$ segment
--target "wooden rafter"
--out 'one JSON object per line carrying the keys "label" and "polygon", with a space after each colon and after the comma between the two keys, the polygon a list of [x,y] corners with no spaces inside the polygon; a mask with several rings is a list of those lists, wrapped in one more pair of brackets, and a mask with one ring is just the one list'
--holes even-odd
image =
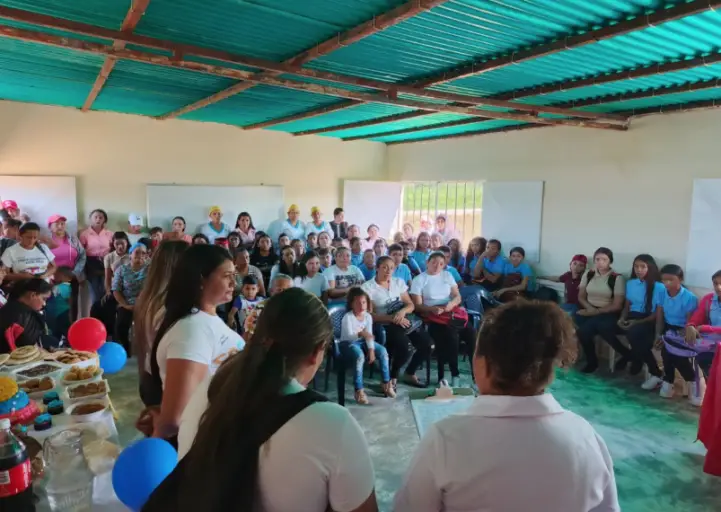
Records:
{"label": "wooden rafter", "polygon": [[[117,61],[116,57],[108,56],[105,60],[103,65],[81,109],[84,113],[90,109],[105,84]],[[133,1],[121,25],[121,31],[126,32],[132,32],[135,28],[144,14],[148,6],[150,0],[133,0]],[[119,50],[125,49],[125,42],[115,40],[112,47]]]}
{"label": "wooden rafter", "polygon": [[[646,67],[619,70],[599,75],[581,79],[571,79],[544,85],[515,90],[492,96],[493,99],[513,100],[552,93],[565,92],[586,87],[601,85],[632,79],[644,78],[721,63],[721,53],[694,58],[657,64]],[[398,117],[388,116],[367,120],[362,122],[331,126],[294,133],[295,136],[335,132],[350,129],[421,117],[429,114],[423,111],[414,111],[398,115]],[[558,103],[554,105],[563,108],[577,108],[588,105],[579,101]],[[433,126],[440,127],[458,126],[471,123],[471,120],[458,120]],[[343,140],[350,140],[367,139],[382,136],[382,133],[374,133]],[[403,133],[409,133],[431,129],[432,125],[406,129]]]}
{"label": "wooden rafter", "polygon": [[[541,124],[574,126],[618,130],[626,126],[583,120],[540,117],[534,111],[555,113],[563,115],[625,121],[623,117],[605,114],[587,113],[542,106],[517,104],[430,90],[415,90],[409,87],[293,67],[285,64],[238,56],[222,51],[201,48],[190,45],[177,45],[167,41],[115,31],[58,19],[58,24],[51,27],[66,31],[71,24],[76,31],[96,37],[123,40],[130,43],[173,51],[173,56],[128,49],[118,50],[103,44],[56,36],[31,30],[0,26],[0,35],[35,42],[158,65],[206,73],[215,75],[366,102],[370,101],[436,112],[449,112],[487,118],[504,119]],[[316,78],[351,85],[357,85],[385,91],[383,96],[316,84],[271,77],[259,77],[254,73],[220,65],[215,65],[184,59],[190,54],[207,58],[232,62],[252,67]],[[397,98],[397,92],[405,92],[422,97],[461,102],[465,106],[456,106]],[[510,112],[482,110],[467,105],[482,103],[509,107],[532,112],[523,115]],[[0,8],[0,17],[6,17],[7,8]],[[38,15],[21,11],[26,16],[33,17]],[[43,25],[50,26],[51,22],[46,19]]]}
{"label": "wooden rafter", "polygon": [[[391,10],[346,31],[338,34],[327,40],[284,61],[287,64],[299,66],[377,33],[419,14],[445,3],[450,0],[411,0]],[[240,82],[206,98],[200,100],[176,110],[157,117],[161,120],[170,119],[221,101],[256,86],[256,82]],[[279,73],[265,71],[258,73],[258,77],[274,77]]]}
{"label": "wooden rafter", "polygon": [[[633,118],[662,114],[671,114],[702,110],[721,108],[721,100],[713,99],[685,103],[642,108],[623,111],[622,113]],[[485,130],[481,130],[445,135],[434,136],[421,139],[415,139],[387,142],[386,145],[396,145],[426,142],[438,140],[466,138],[495,133],[503,133],[519,131],[524,131],[529,129],[544,128],[542,125],[524,124]]]}
{"label": "wooden rafter", "polygon": [[[409,82],[414,87],[425,87],[472,75],[477,75],[509,66],[528,60],[561,52],[573,48],[578,48],[584,45],[625,34],[652,26],[721,7],[721,0],[691,0],[691,1],[628,20],[609,25],[577,35],[567,36],[550,43],[538,45],[525,51],[516,52],[494,59],[466,64],[454,70],[449,70]],[[293,120],[297,120],[315,117],[322,114],[318,109],[311,109],[302,114],[296,114]],[[288,122],[286,116],[264,123],[264,127]],[[338,105],[337,109],[353,107],[359,103],[353,102],[346,102]],[[498,100],[511,98],[498,96]]]}

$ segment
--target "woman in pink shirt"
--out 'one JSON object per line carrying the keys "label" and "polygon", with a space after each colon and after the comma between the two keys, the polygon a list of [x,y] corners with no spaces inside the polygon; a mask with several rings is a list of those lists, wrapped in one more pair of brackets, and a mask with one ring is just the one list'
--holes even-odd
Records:
{"label": "woman in pink shirt", "polygon": [[246,248],[250,249],[254,246],[256,230],[253,224],[252,219],[249,213],[244,211],[238,215],[234,231],[238,233],[241,238],[241,242]]}
{"label": "woman in pink shirt", "polygon": [[90,226],[79,233],[79,239],[86,253],[87,259],[85,267],[85,274],[90,288],[91,298],[91,305],[105,296],[105,271],[103,259],[107,254],[113,250],[112,245],[113,232],[109,231],[106,227],[108,219],[107,213],[101,209],[94,209],[89,216]]}
{"label": "woman in pink shirt", "polygon": [[71,282],[71,320],[74,321],[78,316],[78,308],[79,286],[85,280],[86,252],[83,246],[78,238],[69,234],[66,229],[67,218],[58,214],[54,214],[49,217],[47,223],[52,235],[47,239],[46,243],[55,257],[55,264],[58,268],[63,267],[67,267],[71,269],[74,277]]}

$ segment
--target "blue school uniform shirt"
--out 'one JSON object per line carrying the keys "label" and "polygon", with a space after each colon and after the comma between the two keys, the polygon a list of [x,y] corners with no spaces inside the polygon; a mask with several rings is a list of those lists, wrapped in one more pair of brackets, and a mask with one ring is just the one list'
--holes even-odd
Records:
{"label": "blue school uniform shirt", "polygon": [[698,297],[685,287],[683,287],[675,297],[671,297],[666,289],[663,296],[662,301],[659,305],[663,307],[664,319],[666,324],[679,327],[686,326],[688,315],[694,312],[698,306]]}
{"label": "blue school uniform shirt", "polygon": [[412,274],[420,274],[421,270],[419,266],[415,259],[411,258],[409,253],[409,257],[407,259],[408,262],[407,265],[411,271]]}
{"label": "blue school uniform shirt", "polygon": [[363,274],[366,281],[368,281],[375,277],[376,273],[376,268],[368,269],[365,265],[361,264],[358,268],[360,269]]}
{"label": "blue school uniform shirt", "polygon": [[404,283],[408,284],[407,283],[412,280],[412,276],[411,272],[409,268],[406,264],[402,263],[397,266],[394,272],[392,277],[396,277],[402,279]]}
{"label": "blue school uniform shirt", "polygon": [[414,251],[409,254],[409,259],[413,259],[417,264],[421,272],[425,272],[427,267],[426,266],[427,259],[430,254],[430,251],[425,252],[419,251]]}
{"label": "blue school uniform shirt", "polygon": [[355,266],[360,268],[362,265],[363,256],[363,252],[356,254],[352,252],[351,253],[351,264]]}
{"label": "blue school uniform shirt", "polygon": [[505,265],[509,262],[503,257],[499,255],[496,259],[492,261],[488,258],[484,258],[483,261],[484,269],[494,274],[504,274]]}
{"label": "blue school uniform shirt", "polygon": [[447,266],[446,269],[451,275],[456,283],[458,283],[462,281],[462,279],[459,273],[455,267],[451,266]]}
{"label": "blue school uniform shirt", "polygon": [[[506,260],[503,266],[502,274],[505,275],[520,273],[523,279],[524,278],[528,277],[527,289],[531,290],[533,285],[532,281],[533,273],[529,265],[523,260],[517,267],[514,267],[510,260]],[[496,273],[496,270],[491,270],[488,266],[484,267],[491,272]],[[484,265],[486,265],[485,262],[487,259],[484,260]]]}
{"label": "blue school uniform shirt", "polygon": [[646,305],[646,282],[636,278],[626,281],[626,298],[630,304],[630,312],[640,313],[644,314],[654,312],[666,293],[666,287],[660,282],[655,282],[654,287],[653,296],[652,300],[651,311],[647,312],[645,309]]}

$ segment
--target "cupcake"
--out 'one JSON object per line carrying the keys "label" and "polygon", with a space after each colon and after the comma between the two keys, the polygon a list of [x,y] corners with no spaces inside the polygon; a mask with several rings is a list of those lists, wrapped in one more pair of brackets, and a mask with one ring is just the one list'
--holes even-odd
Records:
{"label": "cupcake", "polygon": [[47,404],[47,410],[50,415],[56,415],[64,413],[64,404],[62,400],[56,399]]}
{"label": "cupcake", "polygon": [[48,391],[50,392],[46,392],[43,396],[43,404],[47,405],[54,401],[59,400],[59,396],[57,392],[55,391]]}
{"label": "cupcake", "polygon": [[48,414],[41,414],[35,418],[34,423],[34,429],[37,431],[44,431],[50,429],[52,426],[52,417]]}

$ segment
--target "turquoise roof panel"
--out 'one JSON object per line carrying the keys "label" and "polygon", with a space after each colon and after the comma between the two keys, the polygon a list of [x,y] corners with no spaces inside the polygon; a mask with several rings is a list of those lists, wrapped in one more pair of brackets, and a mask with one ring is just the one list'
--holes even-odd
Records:
{"label": "turquoise roof panel", "polygon": [[144,16],[138,25],[136,32],[143,35],[233,52],[238,54],[278,61],[282,61],[327,39],[339,32],[364,22],[404,2],[404,0],[226,0],[201,2],[194,0],[152,0]]}
{"label": "turquoise roof panel", "polygon": [[324,128],[348,123],[368,120],[411,111],[412,109],[397,106],[374,103],[363,103],[353,107],[305,119],[277,125],[271,127],[269,129],[285,131],[293,133],[314,129]]}
{"label": "turquoise roof panel", "polygon": [[150,116],[158,116],[175,110],[212,94],[233,84],[233,80],[206,74],[130,61],[118,61],[93,106],[93,110],[106,110],[127,113],[133,113]]}
{"label": "turquoise roof panel", "polygon": [[87,96],[104,61],[103,57],[61,48],[50,47],[43,45],[0,37],[0,99],[42,103],[63,106],[81,107]]}
{"label": "turquoise roof panel", "polygon": [[483,123],[444,128],[433,129],[413,134],[411,138],[408,134],[403,134],[391,136],[382,136],[370,139],[369,140],[381,142],[394,142],[408,140],[421,140],[428,138],[482,130],[488,130],[508,127],[518,125],[523,123],[517,121],[499,120],[491,120]]}
{"label": "turquoise roof panel", "polygon": [[330,105],[338,101],[337,98],[307,92],[264,85],[260,85],[207,107],[182,115],[181,119],[222,123],[243,126],[262,122]]}
{"label": "turquoise roof panel", "polygon": [[706,100],[721,99],[721,88],[664,95],[655,97],[613,102],[599,105],[584,107],[581,110],[600,112],[625,111],[635,109],[639,109],[669,105],[673,105]]}
{"label": "turquoise roof panel", "polygon": [[1,6],[24,10],[55,17],[113,29],[119,29],[131,5],[131,0],[0,0]]}
{"label": "turquoise roof panel", "polygon": [[449,113],[430,113],[430,115],[404,120],[397,121],[347,130],[342,130],[326,133],[325,135],[344,138],[347,137],[357,137],[390,132],[403,129],[428,126],[432,128],[433,125],[457,120],[470,118],[472,116],[467,116]]}

